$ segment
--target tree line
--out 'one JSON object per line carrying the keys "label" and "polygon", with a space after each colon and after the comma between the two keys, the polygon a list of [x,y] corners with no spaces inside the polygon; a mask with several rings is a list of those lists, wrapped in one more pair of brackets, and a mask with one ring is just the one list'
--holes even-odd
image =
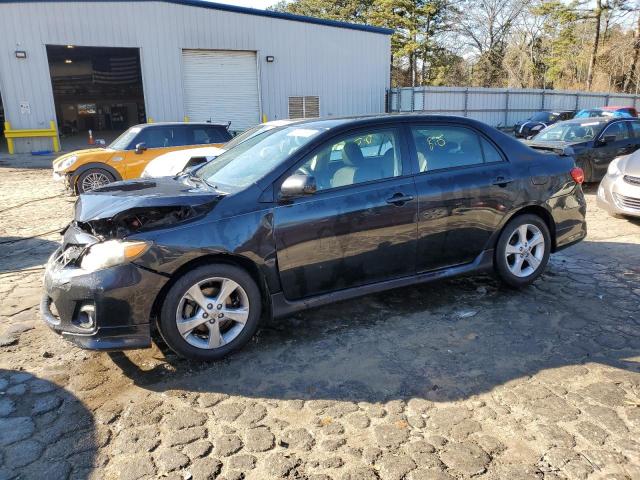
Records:
{"label": "tree line", "polygon": [[640,93],[640,0],[347,0],[282,0],[271,9],[291,13],[391,28],[395,32],[391,38],[391,86],[469,86],[564,89]]}

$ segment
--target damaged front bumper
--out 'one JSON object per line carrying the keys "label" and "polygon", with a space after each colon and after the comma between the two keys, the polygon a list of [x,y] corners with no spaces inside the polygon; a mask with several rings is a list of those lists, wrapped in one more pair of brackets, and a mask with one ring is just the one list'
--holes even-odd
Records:
{"label": "damaged front bumper", "polygon": [[66,172],[59,172],[53,171],[52,175],[52,179],[56,182],[61,182],[67,190],[73,190],[72,185],[72,180],[73,174]]}
{"label": "damaged front bumper", "polygon": [[66,265],[58,250],[51,258],[46,268],[44,278],[44,293],[41,303],[41,315],[47,325],[66,339],[83,348],[102,350],[123,350],[149,347],[151,343],[150,332],[150,320],[153,304],[168,278],[130,263],[115,266],[92,272],[88,272],[78,267]]}

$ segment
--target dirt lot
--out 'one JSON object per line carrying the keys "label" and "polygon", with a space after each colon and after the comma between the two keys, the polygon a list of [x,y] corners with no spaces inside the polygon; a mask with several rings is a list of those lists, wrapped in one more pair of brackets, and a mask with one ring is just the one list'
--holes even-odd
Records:
{"label": "dirt lot", "polygon": [[184,362],[160,348],[112,355],[78,350],[51,333],[38,319],[42,266],[57,241],[56,231],[68,222],[74,203],[50,179],[50,170],[19,168],[0,162],[0,409],[0,479],[124,478],[229,479],[307,478],[312,479],[442,479],[475,477],[484,479],[573,478],[640,479],[640,223],[610,218],[596,208],[593,188],[588,193],[589,238],[581,244],[553,256],[547,272],[534,286],[519,292],[506,289],[490,276],[467,278],[393,291],[304,313],[284,321],[266,323],[249,347],[225,361],[206,365]]}

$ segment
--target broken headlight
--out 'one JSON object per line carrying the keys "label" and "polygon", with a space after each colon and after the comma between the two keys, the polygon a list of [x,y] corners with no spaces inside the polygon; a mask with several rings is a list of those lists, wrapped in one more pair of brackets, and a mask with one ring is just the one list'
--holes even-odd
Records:
{"label": "broken headlight", "polygon": [[151,244],[151,242],[133,241],[110,240],[101,243],[97,243],[90,246],[88,251],[84,255],[81,262],[81,269],[89,271],[94,271],[130,262],[140,257],[147,251]]}
{"label": "broken headlight", "polygon": [[77,156],[75,155],[71,155],[73,156],[68,157],[63,160],[58,164],[55,166],[54,171],[59,172],[60,172],[64,171],[68,169],[77,161]]}

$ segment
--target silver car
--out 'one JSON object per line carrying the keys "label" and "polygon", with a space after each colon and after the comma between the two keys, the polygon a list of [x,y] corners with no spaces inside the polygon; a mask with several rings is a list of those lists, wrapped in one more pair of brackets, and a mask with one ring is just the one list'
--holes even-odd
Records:
{"label": "silver car", "polygon": [[640,149],[633,154],[617,157],[610,163],[606,174],[599,185],[597,197],[597,203],[599,207],[604,209],[610,214],[616,216],[631,216],[640,217]]}

